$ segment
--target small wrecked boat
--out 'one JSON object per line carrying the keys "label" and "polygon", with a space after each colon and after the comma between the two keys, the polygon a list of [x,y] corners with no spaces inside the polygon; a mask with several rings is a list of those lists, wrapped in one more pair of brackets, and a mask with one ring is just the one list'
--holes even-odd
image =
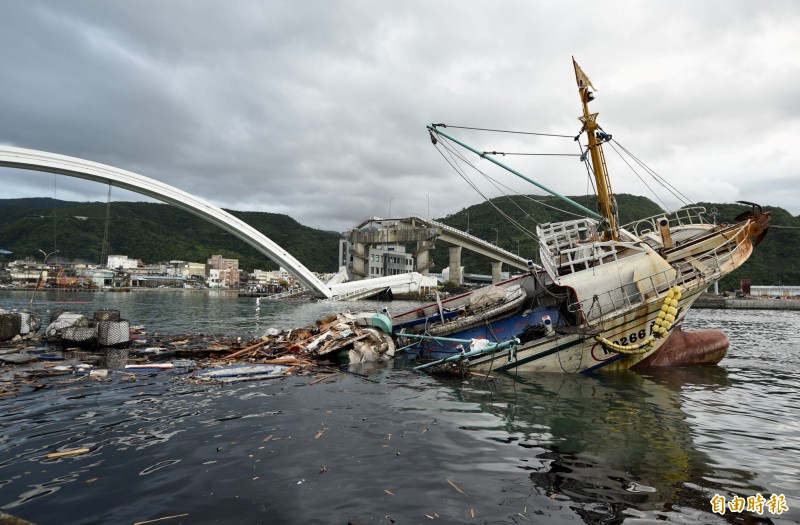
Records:
{"label": "small wrecked boat", "polygon": [[573,62],[582,108],[580,137],[585,135],[585,158],[596,183],[599,214],[586,208],[507,167],[487,153],[475,149],[445,132],[443,123],[427,126],[433,143],[456,144],[537,185],[580,210],[584,217],[567,221],[542,224],[536,227],[541,265],[529,261],[529,272],[498,284],[436,302],[392,317],[392,333],[399,351],[433,361],[419,367],[457,366],[465,370],[485,371],[492,370],[582,373],[628,369],[640,363],[699,364],[719,361],[724,351],[706,344],[700,354],[694,353],[684,337],[679,349],[659,358],[659,353],[700,294],[718,280],[743,265],[769,228],[769,212],[763,212],[760,206],[747,202],[751,209],[738,216],[733,224],[712,224],[705,219],[705,208],[691,207],[638,220],[621,226],[602,148],[612,138],[598,125],[597,114],[589,112],[589,104],[594,98],[594,88],[577,63]]}

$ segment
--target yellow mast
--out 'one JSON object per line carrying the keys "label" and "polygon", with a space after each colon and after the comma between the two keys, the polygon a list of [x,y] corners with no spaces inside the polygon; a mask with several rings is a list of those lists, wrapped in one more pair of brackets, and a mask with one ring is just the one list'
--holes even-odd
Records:
{"label": "yellow mast", "polygon": [[573,63],[583,109],[583,116],[578,118],[583,124],[583,130],[587,132],[588,142],[588,149],[591,156],[598,194],[598,210],[603,219],[601,223],[602,235],[602,240],[619,240],[617,207],[610,183],[603,151],[602,144],[606,139],[605,133],[598,137],[597,113],[589,113],[588,103],[594,99],[593,86],[588,78],[578,65],[573,58]]}

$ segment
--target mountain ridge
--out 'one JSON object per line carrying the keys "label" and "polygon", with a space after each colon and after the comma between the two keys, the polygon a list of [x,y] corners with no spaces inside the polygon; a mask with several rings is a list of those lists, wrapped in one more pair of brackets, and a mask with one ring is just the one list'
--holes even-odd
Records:
{"label": "mountain ridge", "polygon": [[[239,259],[242,270],[274,269],[278,266],[244,242],[200,218],[168,204],[140,202],[76,202],[34,197],[21,199],[0,199],[0,248],[12,251],[11,255],[1,256],[6,260],[41,256],[39,249],[49,252],[57,247],[61,257],[99,263],[102,255],[107,211],[109,216],[106,254],[124,254],[151,263],[174,259],[203,262],[214,253]],[[531,232],[534,224],[566,220],[576,217],[560,209],[564,204],[552,196],[511,196],[472,205],[438,220],[492,242],[507,250],[535,260],[538,249],[535,241],[512,226],[513,222],[525,224]],[[764,206],[765,211],[772,211],[772,225],[786,228],[774,228],[742,268],[723,279],[721,290],[738,290],[740,279],[749,278],[754,285],[800,284],[800,219],[781,208]],[[225,210],[268,236],[312,271],[332,272],[337,270],[339,233],[303,226],[288,215],[261,212]],[[617,194],[621,223],[626,224],[638,219],[663,213],[660,207],[645,197]],[[709,212],[716,210],[716,222],[733,222],[736,215],[750,208],[739,204],[697,203]],[[462,259],[468,273],[490,273],[489,263],[465,252]],[[436,272],[448,265],[448,251],[440,248],[432,251]],[[583,196],[570,198],[590,208],[594,206],[595,197]]]}

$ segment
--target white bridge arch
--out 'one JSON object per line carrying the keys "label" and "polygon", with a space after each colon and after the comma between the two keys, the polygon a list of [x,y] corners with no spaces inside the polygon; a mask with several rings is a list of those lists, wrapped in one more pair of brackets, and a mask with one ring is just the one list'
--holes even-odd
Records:
{"label": "white bridge arch", "polygon": [[110,166],[77,158],[41,151],[0,145],[0,166],[52,173],[108,184],[148,196],[173,205],[209,221],[246,242],[275,262],[288,269],[303,285],[330,299],[334,293],[308,269],[272,240],[251,226],[221,209],[177,188],[135,173]]}

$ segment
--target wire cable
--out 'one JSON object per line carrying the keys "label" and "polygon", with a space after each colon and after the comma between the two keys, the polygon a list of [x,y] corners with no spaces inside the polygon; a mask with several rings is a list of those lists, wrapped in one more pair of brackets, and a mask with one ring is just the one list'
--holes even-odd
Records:
{"label": "wire cable", "polygon": [[461,129],[479,131],[484,131],[501,133],[516,134],[537,136],[541,136],[573,139],[574,137],[570,135],[552,134],[533,132],[525,132],[519,131],[484,128],[439,124],[435,124],[434,127],[441,127],[457,129]]}

